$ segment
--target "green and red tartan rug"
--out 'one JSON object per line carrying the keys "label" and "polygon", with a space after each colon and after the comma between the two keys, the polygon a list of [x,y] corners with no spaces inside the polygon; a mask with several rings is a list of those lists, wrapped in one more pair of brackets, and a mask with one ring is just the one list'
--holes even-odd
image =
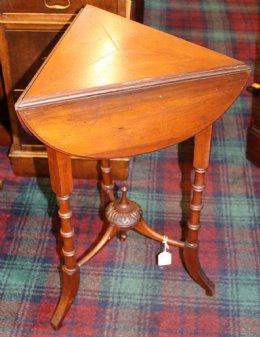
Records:
{"label": "green and red tartan rug", "polygon": [[[229,337],[260,337],[260,170],[245,159],[246,138],[251,116],[251,94],[245,90],[225,116],[215,124],[211,162],[206,179],[207,185],[202,216],[200,255],[202,264],[208,275],[216,284],[216,294],[213,298],[205,296],[204,291],[191,280],[182,267],[177,249],[172,249],[173,265],[161,269],[155,263],[155,257],[161,248],[159,243],[147,239],[132,231],[124,244],[114,239],[92,260],[81,271],[81,283],[78,295],[60,330],[56,332],[51,329],[49,320],[59,298],[60,282],[58,270],[61,242],[56,237],[60,225],[56,215],[57,207],[48,179],[18,178],[13,175],[4,148],[0,153],[0,171],[5,183],[0,193],[0,337],[30,337],[54,336],[69,337]],[[206,46],[244,61],[254,69],[255,62],[257,22],[259,18],[259,4],[257,0],[202,1],[182,1],[146,0],[145,23],[183,38]],[[131,198],[142,205],[146,220],[158,231],[179,238],[181,234],[181,227],[187,218],[191,168],[192,142],[188,141],[179,146],[132,159],[128,184]],[[96,181],[75,180],[75,189],[72,199],[77,248],[80,255],[95,240],[102,228],[102,222],[98,216],[99,196]]]}

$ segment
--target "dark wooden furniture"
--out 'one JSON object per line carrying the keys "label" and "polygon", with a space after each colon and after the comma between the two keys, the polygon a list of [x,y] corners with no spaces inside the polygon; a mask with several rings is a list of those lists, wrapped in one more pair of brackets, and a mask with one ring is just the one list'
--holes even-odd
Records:
{"label": "dark wooden furniture", "polygon": [[[252,117],[253,121],[251,126],[250,127],[248,132],[247,143],[247,158],[260,168],[260,81],[258,82],[253,83],[250,89],[253,95],[252,104]],[[259,80],[260,80],[260,76],[259,75]]]}
{"label": "dark wooden furniture", "polygon": [[9,122],[5,97],[3,85],[3,83],[1,80],[1,75],[0,77],[0,145],[3,146],[9,146],[11,143],[10,127]]}
{"label": "dark wooden furniture", "polygon": [[247,158],[253,162],[256,166],[260,167],[260,10],[258,16],[258,27],[257,31],[256,50],[256,58],[255,65],[254,82],[251,87],[250,90],[253,96],[252,103],[252,122],[249,129],[248,133],[247,144]]}
{"label": "dark wooden furniture", "polygon": [[[143,0],[132,1],[128,0],[43,0],[36,1],[32,0],[24,1],[18,0],[0,0],[0,7],[0,60],[5,89],[10,122],[11,126],[12,143],[9,155],[14,172],[19,175],[48,175],[47,155],[44,145],[34,137],[24,132],[17,119],[14,109],[15,102],[31,79],[74,18],[77,12],[86,4],[91,4],[120,15],[142,19]],[[77,158],[73,158],[73,176],[78,177],[96,177],[98,172],[97,168],[98,164],[96,160],[89,160]],[[128,158],[113,160],[113,174],[116,179],[126,179],[128,172]],[[5,129],[0,124],[0,140],[2,144],[7,144],[10,140]],[[1,106],[1,115],[6,125],[6,114],[4,115],[3,106]],[[0,99],[3,103],[3,97],[0,86]]]}
{"label": "dark wooden furniture", "polygon": [[[52,319],[52,324],[55,328],[59,327],[77,292],[80,280],[80,267],[96,254],[118,232],[123,240],[128,230],[133,228],[140,233],[158,241],[163,241],[164,236],[149,227],[142,215],[141,207],[133,201],[127,199],[125,187],[121,201],[115,199],[111,174],[110,159],[125,156],[133,156],[157,150],[180,142],[193,136],[195,137],[194,163],[195,172],[186,241],[169,239],[167,243],[182,249],[185,266],[192,278],[211,296],[214,292],[214,284],[207,278],[200,265],[198,251],[198,238],[202,205],[202,193],[205,186],[205,172],[208,166],[211,143],[212,123],[220,117],[239,95],[248,77],[249,68],[241,62],[172,36],[88,5],[79,15],[18,101],[16,107],[19,118],[25,127],[47,146],[48,157],[52,187],[59,201],[59,214],[61,221],[61,235],[64,241],[63,251],[65,263],[63,267],[63,283],[60,301]],[[107,230],[97,245],[81,259],[76,259],[73,230],[69,198],[73,188],[70,155],[102,159],[102,187],[104,196],[109,204],[106,209]]]}

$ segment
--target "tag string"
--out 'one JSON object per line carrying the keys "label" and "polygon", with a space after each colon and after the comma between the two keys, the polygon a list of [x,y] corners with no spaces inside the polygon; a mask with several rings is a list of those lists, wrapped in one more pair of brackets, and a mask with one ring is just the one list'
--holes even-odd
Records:
{"label": "tag string", "polygon": [[163,238],[163,243],[168,250],[169,248],[169,247],[167,243],[168,241],[168,236],[164,235]]}

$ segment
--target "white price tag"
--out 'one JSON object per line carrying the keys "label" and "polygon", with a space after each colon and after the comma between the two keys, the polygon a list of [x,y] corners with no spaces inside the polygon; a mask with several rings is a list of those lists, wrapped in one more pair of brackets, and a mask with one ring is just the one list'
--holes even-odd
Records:
{"label": "white price tag", "polygon": [[165,251],[161,252],[158,256],[158,265],[161,266],[170,265],[172,261],[172,257],[170,252]]}
{"label": "white price tag", "polygon": [[170,252],[167,252],[167,249],[169,249],[169,247],[167,243],[169,237],[165,236],[164,235],[163,242],[164,247],[163,252],[162,252],[158,254],[158,265],[161,266],[170,265],[172,261],[172,257]]}

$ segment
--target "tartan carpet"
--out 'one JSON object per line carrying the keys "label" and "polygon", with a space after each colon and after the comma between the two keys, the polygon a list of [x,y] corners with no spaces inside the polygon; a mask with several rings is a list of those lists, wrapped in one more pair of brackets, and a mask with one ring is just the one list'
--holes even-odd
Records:
{"label": "tartan carpet", "polygon": [[[5,148],[1,149],[0,171],[4,182],[0,204],[0,337],[18,336],[119,337],[172,337],[176,336],[225,337],[234,336],[253,337],[260,336],[260,260],[259,256],[260,224],[260,170],[245,159],[246,137],[251,115],[251,94],[245,91],[223,117],[215,123],[210,167],[207,174],[200,237],[200,252],[201,262],[208,275],[216,284],[216,294],[213,298],[205,296],[204,291],[189,278],[180,262],[178,250],[172,248],[173,264],[162,269],[155,265],[155,256],[161,248],[160,244],[143,237],[132,231],[124,244],[114,239],[81,270],[81,283],[78,295],[60,331],[52,331],[49,320],[59,298],[60,282],[58,270],[61,241],[57,236],[59,224],[56,214],[57,206],[47,178],[33,178],[15,177],[11,171]],[[208,0],[180,1],[146,0],[145,23],[183,38],[206,46],[246,62],[254,69],[255,64],[257,21],[259,17],[259,4],[257,0],[243,0],[213,1]],[[192,141],[187,141],[180,145],[147,155],[135,157],[131,162],[128,184],[131,198],[137,201],[143,208],[146,220],[157,230],[175,238],[180,238],[181,226],[187,219],[192,155]],[[102,228],[102,222],[99,217],[99,196],[96,182],[76,179],[72,202],[78,256],[96,239]]]}

